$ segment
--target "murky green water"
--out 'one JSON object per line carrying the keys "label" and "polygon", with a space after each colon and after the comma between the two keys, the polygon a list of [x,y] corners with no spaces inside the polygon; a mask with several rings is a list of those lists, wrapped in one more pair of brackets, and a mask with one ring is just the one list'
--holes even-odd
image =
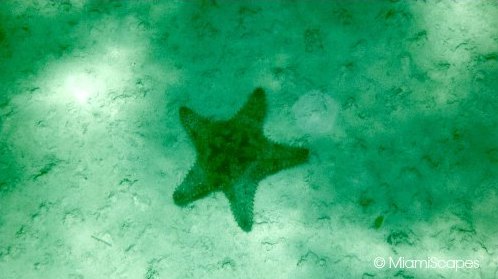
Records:
{"label": "murky green water", "polygon": [[[498,91],[498,5],[497,1],[34,1],[1,1],[0,7],[0,278],[444,278],[498,278]],[[260,86],[264,91],[264,100],[251,103],[250,94]],[[181,106],[196,114],[181,119]],[[180,196],[173,200],[174,189],[186,189]]]}

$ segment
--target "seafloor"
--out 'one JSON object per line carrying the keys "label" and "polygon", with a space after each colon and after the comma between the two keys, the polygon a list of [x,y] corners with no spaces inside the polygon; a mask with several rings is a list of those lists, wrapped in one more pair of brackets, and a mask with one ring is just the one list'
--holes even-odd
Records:
{"label": "seafloor", "polygon": [[[7,0],[0,3],[0,279],[51,278],[94,279],[103,278],[239,278],[270,279],[327,278],[498,278],[498,1],[183,1]],[[211,194],[184,207],[176,206],[171,196],[196,161],[196,149],[179,119],[179,108],[185,106],[209,119],[228,119],[238,111],[256,86],[265,89],[268,107],[262,133],[273,142],[310,149],[309,161],[261,179],[254,199],[254,224],[250,232],[242,231],[234,220],[228,201],[222,193]],[[423,260],[433,256],[449,265],[437,268],[406,265],[375,267],[377,257],[385,259]],[[457,260],[472,260],[472,267],[450,268]]]}

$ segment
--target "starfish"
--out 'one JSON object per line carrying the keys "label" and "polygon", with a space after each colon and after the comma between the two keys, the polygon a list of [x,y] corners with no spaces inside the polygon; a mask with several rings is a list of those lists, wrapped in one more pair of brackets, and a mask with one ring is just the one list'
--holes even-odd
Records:
{"label": "starfish", "polygon": [[230,204],[231,210],[236,221],[241,229],[247,232],[251,231],[253,224],[253,209],[254,199],[259,181],[284,169],[307,162],[309,149],[289,146],[273,142],[263,135],[263,127],[267,108],[265,92],[260,88],[256,88],[242,108],[230,120],[214,120],[200,115],[187,107],[181,107],[179,111],[180,121],[194,145],[196,152],[196,161],[181,184],[177,187],[173,195],[174,202],[180,206],[185,206],[214,192],[223,192]]}

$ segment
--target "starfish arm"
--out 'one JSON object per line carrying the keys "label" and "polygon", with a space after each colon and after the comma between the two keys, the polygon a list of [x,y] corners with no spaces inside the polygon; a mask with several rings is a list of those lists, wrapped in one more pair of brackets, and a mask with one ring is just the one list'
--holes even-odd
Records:
{"label": "starfish arm", "polygon": [[193,167],[188,173],[186,177],[183,181],[175,190],[173,194],[173,198],[175,203],[180,206],[184,206],[196,200],[200,199],[204,197],[214,190],[213,186],[208,184],[204,170],[196,163]]}
{"label": "starfish arm", "polygon": [[195,112],[188,107],[182,106],[179,111],[180,120],[182,125],[190,136],[194,139],[198,137],[202,132],[206,130],[206,128],[209,124],[209,120]]}
{"label": "starfish arm", "polygon": [[237,223],[241,229],[247,232],[251,231],[253,223],[253,216],[254,200],[257,187],[259,181],[252,179],[244,178],[244,177],[237,180],[232,186],[224,190],[224,192],[230,203],[231,210],[234,217]]}
{"label": "starfish arm", "polygon": [[269,175],[277,172],[284,169],[293,167],[306,162],[309,156],[309,150],[305,148],[289,146],[272,142],[268,142],[266,150],[268,150],[262,154],[258,164],[258,168],[263,176]]}
{"label": "starfish arm", "polygon": [[243,107],[238,112],[235,117],[235,121],[244,126],[254,127],[255,128],[263,126],[267,108],[266,105],[266,98],[264,90],[261,88],[257,88],[250,94],[249,98]]}

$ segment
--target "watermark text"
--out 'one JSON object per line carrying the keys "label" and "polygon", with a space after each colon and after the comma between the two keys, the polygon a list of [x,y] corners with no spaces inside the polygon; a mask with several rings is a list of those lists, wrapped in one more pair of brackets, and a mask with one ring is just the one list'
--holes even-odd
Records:
{"label": "watermark text", "polygon": [[374,267],[379,269],[383,268],[396,269],[451,269],[457,271],[461,269],[478,269],[480,266],[479,260],[475,259],[443,259],[436,257],[430,257],[419,259],[413,259],[402,257],[390,257],[376,257],[373,261]]}

